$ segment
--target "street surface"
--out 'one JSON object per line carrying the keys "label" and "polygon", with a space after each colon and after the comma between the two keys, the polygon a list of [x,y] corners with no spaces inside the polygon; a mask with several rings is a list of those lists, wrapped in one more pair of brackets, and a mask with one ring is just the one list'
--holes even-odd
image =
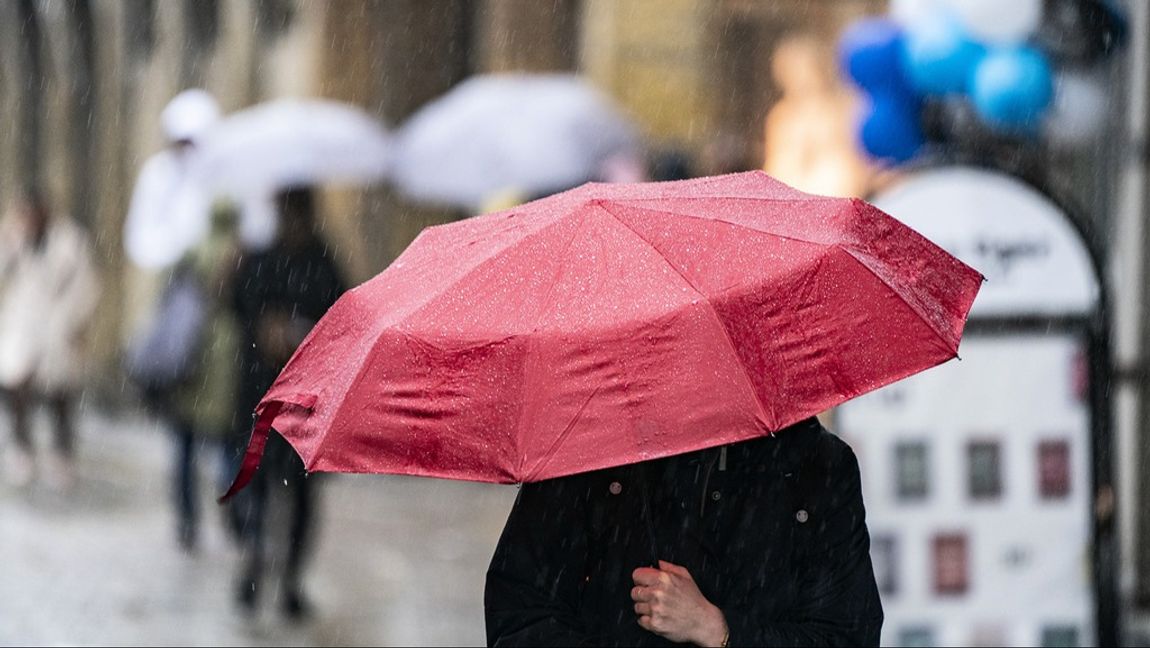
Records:
{"label": "street surface", "polygon": [[[188,555],[178,548],[168,485],[171,440],[157,423],[139,415],[114,416],[88,410],[80,417],[78,476],[72,492],[60,495],[39,482],[21,489],[0,484],[0,645],[235,645],[268,646],[379,645],[481,645],[485,642],[482,607],[484,573],[516,491],[515,487],[384,476],[335,475],[328,478],[322,489],[318,541],[306,582],[316,609],[314,620],[294,626],[279,614],[274,587],[267,587],[259,615],[247,619],[232,607],[239,552],[225,533],[214,497],[217,452],[206,452],[202,463],[204,508],[199,549]],[[0,444],[8,443],[7,425],[0,425]],[[39,429],[41,449],[47,445],[46,429]],[[39,415],[37,426],[47,428],[47,416]]]}

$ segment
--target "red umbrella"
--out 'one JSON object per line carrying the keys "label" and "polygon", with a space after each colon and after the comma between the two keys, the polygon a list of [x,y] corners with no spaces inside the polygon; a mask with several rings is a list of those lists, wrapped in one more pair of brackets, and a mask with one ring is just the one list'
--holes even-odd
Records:
{"label": "red umbrella", "polygon": [[243,467],[228,496],[243,487],[256,467],[271,425],[299,452],[308,470],[405,474],[505,483],[528,482],[676,454],[765,435],[855,397],[955,357],[968,310],[983,279],[980,274],[865,201],[806,195],[758,171],[688,181],[623,185],[589,184],[518,208],[426,229],[387,270],[343,297],[305,340],[263,400]]}

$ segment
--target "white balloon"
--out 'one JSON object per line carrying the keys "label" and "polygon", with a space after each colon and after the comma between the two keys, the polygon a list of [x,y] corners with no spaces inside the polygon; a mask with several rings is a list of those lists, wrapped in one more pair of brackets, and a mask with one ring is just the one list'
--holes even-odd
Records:
{"label": "white balloon", "polygon": [[1066,72],[1058,75],[1055,80],[1055,97],[1043,123],[1043,133],[1053,143],[1071,146],[1082,145],[1098,135],[1108,113],[1107,96],[1101,83],[1084,73]]}
{"label": "white balloon", "polygon": [[962,23],[972,37],[987,43],[996,44],[1020,43],[1029,37],[1040,25],[1043,15],[1043,0],[947,0],[947,4]]}
{"label": "white balloon", "polygon": [[905,27],[912,26],[940,8],[946,6],[945,0],[890,0],[889,7],[889,13],[892,19]]}

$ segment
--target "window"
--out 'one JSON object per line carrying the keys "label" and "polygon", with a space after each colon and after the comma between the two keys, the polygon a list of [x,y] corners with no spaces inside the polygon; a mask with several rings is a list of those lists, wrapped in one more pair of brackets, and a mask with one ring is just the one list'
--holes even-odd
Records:
{"label": "window", "polygon": [[918,500],[925,499],[929,493],[929,489],[927,448],[926,442],[903,442],[896,445],[895,450],[897,497],[901,500]]}
{"label": "window", "polygon": [[997,498],[1001,495],[1002,487],[1000,453],[1000,445],[996,442],[977,442],[969,444],[968,449],[969,491],[972,499],[992,499]]}
{"label": "window", "polygon": [[1069,495],[1070,487],[1070,454],[1068,442],[1063,440],[1042,441],[1038,447],[1038,471],[1040,496],[1044,499],[1063,499]]}
{"label": "window", "polygon": [[967,539],[964,534],[945,534],[934,537],[934,582],[936,595],[955,595],[964,594],[968,588],[968,570]]}
{"label": "window", "polygon": [[1055,625],[1042,628],[1042,634],[1041,645],[1045,648],[1075,648],[1079,646],[1078,631],[1077,627],[1070,625]]}
{"label": "window", "polygon": [[1000,624],[981,624],[975,626],[973,631],[970,645],[977,647],[999,647],[1008,645],[1006,628]]}
{"label": "window", "polygon": [[898,645],[908,648],[932,648],[935,644],[933,629],[927,626],[912,626],[901,629],[899,635]]}
{"label": "window", "polygon": [[885,534],[877,534],[872,538],[871,553],[874,573],[880,593],[887,596],[896,594],[899,586],[897,569],[898,561],[898,553],[897,540],[894,536]]}
{"label": "window", "polygon": [[1080,346],[1075,352],[1071,359],[1072,364],[1070,373],[1072,382],[1071,386],[1072,394],[1075,403],[1082,404],[1088,403],[1090,386],[1090,371],[1089,358],[1085,350]]}

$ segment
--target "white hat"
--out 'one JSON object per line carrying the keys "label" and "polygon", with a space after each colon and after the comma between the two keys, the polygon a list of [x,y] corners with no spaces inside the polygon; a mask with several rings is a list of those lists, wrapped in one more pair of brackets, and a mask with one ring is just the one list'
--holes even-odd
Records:
{"label": "white hat", "polygon": [[206,129],[214,124],[220,118],[220,108],[214,97],[209,93],[201,89],[189,89],[180,93],[171,100],[161,113],[161,124],[167,138],[171,141],[194,140],[203,134]]}

